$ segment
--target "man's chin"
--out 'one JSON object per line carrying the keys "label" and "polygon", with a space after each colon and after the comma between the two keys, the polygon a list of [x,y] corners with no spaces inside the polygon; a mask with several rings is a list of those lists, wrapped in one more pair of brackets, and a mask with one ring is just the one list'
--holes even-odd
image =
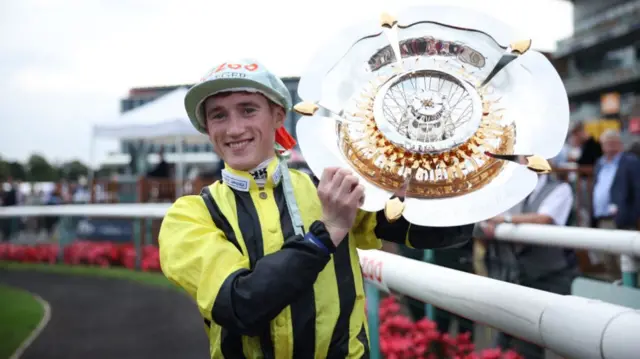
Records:
{"label": "man's chin", "polygon": [[256,163],[255,156],[249,156],[233,155],[228,157],[225,161],[227,165],[235,170],[240,171],[248,171],[258,166],[261,162]]}

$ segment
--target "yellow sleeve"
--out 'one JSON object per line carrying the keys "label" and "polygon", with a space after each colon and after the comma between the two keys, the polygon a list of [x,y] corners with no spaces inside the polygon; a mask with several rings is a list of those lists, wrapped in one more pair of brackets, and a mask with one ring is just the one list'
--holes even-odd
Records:
{"label": "yellow sleeve", "polygon": [[220,288],[227,277],[240,269],[249,267],[248,261],[214,224],[207,210],[203,200],[200,196],[186,196],[180,198],[173,204],[164,218],[161,227],[158,240],[159,244],[160,262],[162,271],[169,280],[186,290],[195,301],[201,313],[205,319],[212,320],[212,307]]}
{"label": "yellow sleeve", "polygon": [[376,214],[375,212],[367,212],[359,210],[355,220],[355,224],[350,235],[355,240],[357,248],[362,249],[380,249],[382,246],[382,242],[376,235],[375,230],[377,225]]}

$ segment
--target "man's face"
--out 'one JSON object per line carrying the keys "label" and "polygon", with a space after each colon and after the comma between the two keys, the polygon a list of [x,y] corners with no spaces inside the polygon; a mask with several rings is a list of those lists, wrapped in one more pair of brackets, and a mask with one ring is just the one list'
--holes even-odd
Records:
{"label": "man's face", "polygon": [[621,140],[617,137],[610,137],[602,140],[601,142],[602,150],[605,155],[614,156],[618,153],[622,151],[622,144]]}
{"label": "man's face", "polygon": [[231,168],[242,171],[251,170],[267,159],[273,156],[274,152],[275,131],[284,123],[284,110],[279,106],[271,104],[262,94],[242,92],[235,92],[216,95],[208,98],[204,104],[204,112],[209,137],[217,153]]}
{"label": "man's face", "polygon": [[578,147],[580,144],[580,140],[576,133],[571,133],[568,138],[568,139],[567,143],[571,146],[574,147]]}

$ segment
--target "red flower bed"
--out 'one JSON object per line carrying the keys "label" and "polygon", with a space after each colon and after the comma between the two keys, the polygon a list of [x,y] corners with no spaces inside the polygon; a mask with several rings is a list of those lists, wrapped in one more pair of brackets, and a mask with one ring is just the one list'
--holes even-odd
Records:
{"label": "red flower bed", "polygon": [[497,348],[484,350],[476,354],[474,345],[470,339],[470,333],[463,333],[455,337],[438,332],[436,324],[426,318],[415,322],[400,313],[400,306],[393,297],[389,296],[381,301],[379,310],[380,328],[380,349],[385,358],[392,359],[524,359],[521,355],[513,351],[503,351]]}
{"label": "red flower bed", "polygon": [[[135,268],[136,258],[135,247],[131,244],[118,244],[111,242],[99,242],[78,240],[64,248],[62,256],[64,264],[75,265],[92,265],[104,267],[117,266],[123,266],[131,269]],[[45,244],[27,245],[4,243],[0,243],[0,260],[28,263],[57,263],[59,248],[58,244]],[[146,271],[160,271],[158,247],[150,245],[141,248],[141,270]]]}

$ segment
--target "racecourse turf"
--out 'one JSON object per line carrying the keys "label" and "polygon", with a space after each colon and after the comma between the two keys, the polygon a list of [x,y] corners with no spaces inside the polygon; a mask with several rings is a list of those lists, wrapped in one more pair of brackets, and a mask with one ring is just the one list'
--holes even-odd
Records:
{"label": "racecourse turf", "polygon": [[[22,289],[38,295],[50,304],[51,319],[40,334],[23,354],[22,359],[83,359],[186,358],[202,358],[208,356],[208,343],[203,327],[202,319],[193,301],[161,274],[140,272],[119,268],[102,268],[83,266],[8,263],[0,261],[0,284]],[[3,345],[7,342],[3,333],[7,331],[21,333],[6,350],[9,354],[30,334],[32,330],[16,330],[23,326],[2,327],[8,321],[0,317],[0,333]],[[18,308],[15,304],[0,301],[0,313],[4,313],[3,309],[10,309],[12,315],[27,320],[13,308]],[[0,359],[8,358],[7,354],[1,352]],[[39,315],[35,320],[34,327],[40,320]],[[4,300],[4,293],[0,291],[0,296]]]}
{"label": "racecourse turf", "polygon": [[180,289],[165,278],[161,273],[153,272],[142,272],[120,267],[103,268],[94,266],[55,264],[27,263],[9,262],[0,261],[0,270],[4,269],[9,270],[18,270],[41,271],[52,273],[95,276],[111,278],[117,278],[131,280],[145,284]]}
{"label": "racecourse turf", "polygon": [[0,358],[4,359],[9,358],[36,327],[40,321],[43,315],[44,309],[36,299],[27,291],[4,285],[0,285],[0,339]]}

